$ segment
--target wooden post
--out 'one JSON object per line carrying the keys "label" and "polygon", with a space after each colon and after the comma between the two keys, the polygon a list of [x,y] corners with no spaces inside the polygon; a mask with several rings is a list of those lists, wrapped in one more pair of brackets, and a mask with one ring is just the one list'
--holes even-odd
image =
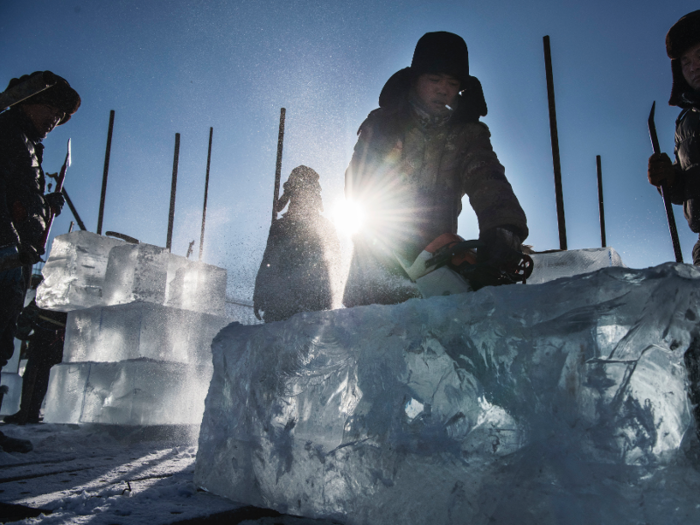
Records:
{"label": "wooden post", "polygon": [[279,193],[281,177],[281,168],[283,148],[284,130],[286,111],[285,107],[280,109],[280,120],[278,138],[277,160],[276,165],[275,180],[273,201],[272,220],[273,225],[277,217],[277,205],[279,198]]}
{"label": "wooden post", "polygon": [[598,189],[599,205],[599,211],[601,234],[601,245],[604,249],[606,246],[606,230],[605,225],[604,206],[603,191],[602,178],[602,174],[601,155],[596,156],[597,172]]}
{"label": "wooden post", "polygon": [[544,36],[543,38],[549,109],[549,114],[551,138],[555,184],[555,191],[558,221],[560,244],[560,250],[567,250],[567,243],[563,196],[558,138],[554,89],[549,36]]}
{"label": "wooden post", "polygon": [[203,253],[203,248],[205,228],[206,214],[207,207],[208,191],[210,168],[211,155],[212,145],[213,131],[213,127],[210,127],[208,153],[206,169],[205,186],[204,199],[202,220],[200,241],[199,252],[199,261],[203,260],[202,259]]}
{"label": "wooden post", "polygon": [[112,140],[115,111],[111,110],[108,130],[108,134],[104,165],[102,186],[98,218],[97,232],[98,236],[102,234],[102,230],[107,183]]}
{"label": "wooden post", "polygon": [[172,244],[173,222],[174,224],[175,203],[179,157],[180,139],[180,133],[175,133],[175,144],[172,179],[168,229],[167,235],[166,248],[171,251]]}

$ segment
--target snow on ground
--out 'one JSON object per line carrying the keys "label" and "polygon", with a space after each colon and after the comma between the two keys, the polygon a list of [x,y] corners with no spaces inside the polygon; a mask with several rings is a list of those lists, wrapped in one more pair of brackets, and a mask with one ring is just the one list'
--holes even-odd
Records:
{"label": "snow on ground", "polygon": [[[0,451],[0,521],[27,524],[152,525],[182,523],[213,523],[216,517],[226,517],[226,523],[242,523],[298,525],[319,525],[331,523],[285,516],[269,510],[247,507],[197,489],[193,483],[194,464],[197,448],[197,427],[124,427],[97,425],[69,425],[47,424],[21,426],[1,424],[0,431],[11,437],[30,439],[35,449],[28,454],[11,454]],[[38,517],[22,519],[12,518],[13,511],[27,510],[7,505],[18,505],[48,511]]]}

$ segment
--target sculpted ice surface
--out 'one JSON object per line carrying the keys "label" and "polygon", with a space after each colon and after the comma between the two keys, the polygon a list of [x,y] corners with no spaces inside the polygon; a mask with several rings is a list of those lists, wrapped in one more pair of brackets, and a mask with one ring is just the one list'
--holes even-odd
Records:
{"label": "sculpted ice surface", "polygon": [[[675,460],[692,425],[683,355],[699,338],[700,272],[691,266],[669,264],[644,270],[613,268],[540,285],[488,287],[474,293],[409,301],[397,306],[374,306],[296,315],[287,321],[259,326],[228,325],[213,341],[214,371],[202,422],[195,482],[208,490],[240,502],[305,516],[336,518],[348,524],[411,523],[504,523],[575,524],[585,513],[592,523],[626,523],[656,522],[648,502],[668,497],[657,485],[664,468]],[[700,511],[690,497],[687,504],[674,506],[681,523],[700,519]]]}

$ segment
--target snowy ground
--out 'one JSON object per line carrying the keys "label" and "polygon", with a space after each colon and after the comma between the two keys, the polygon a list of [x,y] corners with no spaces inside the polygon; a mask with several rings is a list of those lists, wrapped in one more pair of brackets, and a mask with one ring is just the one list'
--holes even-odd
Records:
{"label": "snowy ground", "polygon": [[[0,424],[0,430],[8,436],[32,440],[35,450],[26,454],[10,454],[0,451],[0,522],[55,524],[125,525],[186,523],[191,524],[226,523],[304,525],[327,525],[331,523],[279,515],[275,511],[244,506],[196,489],[193,483],[197,436],[197,428],[127,427],[111,427],[96,425],[67,425],[45,424],[22,426]],[[45,510],[45,514],[23,519],[30,512],[28,508]]]}

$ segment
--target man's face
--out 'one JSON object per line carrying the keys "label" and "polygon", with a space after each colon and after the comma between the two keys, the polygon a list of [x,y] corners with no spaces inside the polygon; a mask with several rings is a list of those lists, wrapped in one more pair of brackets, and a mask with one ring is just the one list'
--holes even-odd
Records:
{"label": "man's face", "polygon": [[683,76],[691,87],[695,90],[700,90],[700,42],[686,51],[680,58]]}
{"label": "man's face", "polygon": [[417,95],[423,103],[425,108],[433,115],[445,115],[452,111],[445,106],[448,106],[453,109],[460,89],[460,82],[455,77],[445,74],[435,74],[430,73],[419,76],[416,80],[415,89]]}
{"label": "man's face", "polygon": [[52,106],[41,104],[33,104],[32,103],[21,105],[26,115],[30,118],[41,137],[46,137],[65,116],[65,113]]}

